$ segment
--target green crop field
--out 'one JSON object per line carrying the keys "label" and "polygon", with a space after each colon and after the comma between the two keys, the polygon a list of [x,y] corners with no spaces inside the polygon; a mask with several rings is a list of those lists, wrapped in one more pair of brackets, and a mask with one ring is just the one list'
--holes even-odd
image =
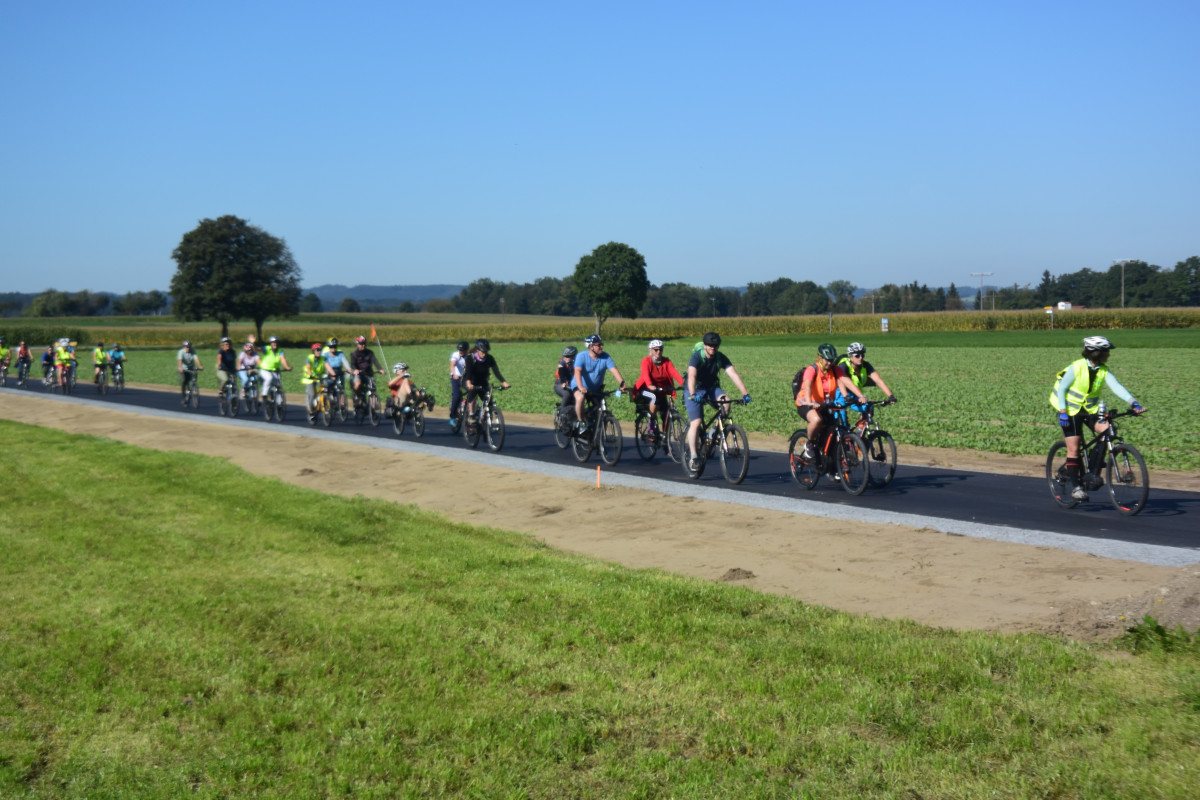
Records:
{"label": "green crop field", "polygon": [[[1073,331],[999,331],[943,333],[893,333],[854,337],[868,346],[867,357],[902,402],[879,411],[878,421],[893,434],[902,450],[904,444],[1042,456],[1059,434],[1048,398],[1055,373],[1080,356],[1081,333]],[[1108,363],[1119,380],[1150,410],[1144,417],[1123,422],[1122,435],[1143,452],[1150,467],[1167,470],[1200,470],[1200,421],[1189,416],[1191,401],[1200,395],[1200,384],[1189,367],[1200,350],[1200,328],[1170,330],[1130,330],[1110,333],[1118,346]],[[748,431],[787,434],[799,426],[789,388],[795,370],[814,359],[816,346],[830,337],[824,335],[729,337],[722,346],[749,387],[754,403],[734,413]],[[515,386],[499,398],[502,409],[550,414],[556,398],[552,391],[552,372],[564,342],[512,343],[495,342],[493,351],[505,376]],[[443,407],[449,399],[448,360],[452,344],[388,345],[382,352],[389,364],[401,359],[408,363],[418,384],[430,389]],[[132,350],[128,373],[130,381],[174,384],[174,351]],[[605,345],[631,386],[646,352],[644,341],[610,340]],[[694,340],[668,340],[666,354],[684,371]],[[284,379],[288,393],[302,392],[298,369],[308,351],[294,348],[288,351],[296,370]],[[629,422],[634,417],[631,403],[615,403],[618,416]],[[215,351],[205,349],[200,357],[211,368]],[[834,337],[833,341],[842,352],[851,339]],[[202,380],[202,385],[216,386],[211,369]]]}
{"label": "green crop field", "polygon": [[1094,798],[1192,798],[1200,781],[1200,664],[1196,640],[1184,633],[1138,639],[1161,642],[1143,654],[1032,635],[966,633],[854,616],[722,584],[621,567],[555,551],[518,534],[466,526],[386,501],[328,496],[253,475],[216,458],[143,450],[105,440],[0,421],[0,465],[10,491],[0,495],[0,598],[0,797],[61,798],[651,798]]}

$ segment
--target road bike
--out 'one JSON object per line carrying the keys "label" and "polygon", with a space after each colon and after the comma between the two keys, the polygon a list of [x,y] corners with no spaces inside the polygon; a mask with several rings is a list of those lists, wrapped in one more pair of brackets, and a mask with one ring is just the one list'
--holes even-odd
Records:
{"label": "road bike", "polygon": [[219,410],[222,416],[237,417],[240,410],[237,389],[235,372],[229,372],[226,380],[218,392],[218,402]]}
{"label": "road bike", "polygon": [[894,401],[870,401],[856,406],[862,409],[854,430],[863,441],[867,454],[869,485],[874,488],[881,488],[887,486],[894,476],[897,462],[897,450],[893,437],[885,430],[881,429],[875,419],[875,408],[890,405]]}
{"label": "road bike", "polygon": [[716,454],[720,461],[725,480],[733,484],[740,484],[747,474],[750,455],[747,435],[742,427],[730,421],[731,404],[745,405],[745,401],[726,398],[708,404],[713,410],[707,420],[702,419],[697,435],[697,463],[694,469],[690,463],[690,449],[687,442],[687,425],[684,426],[678,440],[680,449],[680,463],[686,476],[697,480],[704,472],[707,461]]}
{"label": "road bike", "polygon": [[587,427],[581,432],[576,428],[570,430],[568,434],[576,460],[582,463],[587,461],[592,451],[598,451],[601,459],[607,465],[612,466],[618,463],[623,449],[623,439],[619,423],[608,408],[608,398],[615,394],[620,397],[620,390],[615,391],[587,392],[584,403],[584,419]]}
{"label": "road bike", "polygon": [[494,392],[503,391],[504,387],[494,387],[489,385],[487,390],[477,401],[477,412],[473,417],[470,413],[465,413],[466,420],[462,427],[464,438],[469,447],[476,448],[481,436],[486,440],[489,449],[496,453],[502,448],[505,438],[505,425],[502,411],[495,405]]}
{"label": "road bike", "polygon": [[817,438],[818,442],[813,457],[806,457],[804,453],[808,439],[805,427],[796,430],[790,438],[788,452],[789,467],[793,477],[798,484],[807,490],[815,488],[822,474],[826,474],[839,483],[846,492],[854,496],[860,495],[865,489],[870,479],[867,448],[862,438],[845,424],[843,412],[848,406],[838,403],[824,403],[823,408],[832,413],[826,414]]}
{"label": "road bike", "polygon": [[360,380],[358,391],[354,392],[353,401],[354,413],[356,424],[361,425],[365,418],[373,426],[378,426],[382,415],[381,404],[377,392],[374,376],[369,375]]}
{"label": "road bike", "polygon": [[[1145,507],[1149,492],[1148,472],[1143,457],[1136,448],[1124,442],[1118,431],[1117,418],[1137,415],[1135,411],[1114,412],[1101,409],[1099,418],[1108,423],[1108,428],[1080,446],[1081,472],[1080,485],[1087,491],[1095,491],[1106,485],[1112,503],[1120,514],[1130,516],[1137,514]],[[1051,447],[1046,460],[1046,478],[1052,495],[1057,504],[1065,508],[1071,508],[1083,501],[1072,496],[1074,483],[1066,474],[1066,441],[1060,440]]]}
{"label": "road bike", "polygon": [[199,408],[199,402],[198,371],[203,368],[198,367],[194,369],[187,369],[183,370],[184,375],[182,399],[182,404],[185,408],[190,405],[193,408]]}
{"label": "road bike", "polygon": [[397,435],[402,435],[407,424],[411,423],[416,438],[422,437],[426,427],[425,414],[433,411],[435,404],[435,397],[427,392],[423,386],[415,391],[414,396],[408,397],[408,405],[402,408],[396,408],[389,399],[389,407],[392,414],[393,426]]}
{"label": "road bike", "polygon": [[686,431],[687,423],[678,410],[673,392],[666,394],[667,409],[665,430],[657,427],[651,428],[651,416],[648,403],[637,402],[637,409],[635,417],[635,445],[640,456],[649,462],[659,450],[665,451],[672,461],[679,464],[681,457],[682,437]]}
{"label": "road bike", "polygon": [[119,393],[123,393],[125,386],[125,378],[123,362],[117,362],[112,365],[112,387]]}
{"label": "road bike", "polygon": [[277,371],[270,371],[274,377],[269,388],[262,399],[262,410],[266,421],[276,420],[282,422],[286,419],[287,407],[285,396],[281,386],[281,373]]}

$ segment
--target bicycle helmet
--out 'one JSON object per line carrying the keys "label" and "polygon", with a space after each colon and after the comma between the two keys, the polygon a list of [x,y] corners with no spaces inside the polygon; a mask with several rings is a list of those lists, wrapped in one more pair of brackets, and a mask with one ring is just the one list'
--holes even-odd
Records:
{"label": "bicycle helmet", "polygon": [[602,344],[602,338],[598,335],[594,334],[589,336],[584,340],[585,344],[589,347],[595,344]]}
{"label": "bicycle helmet", "polygon": [[721,341],[721,336],[715,332],[708,332],[703,335],[702,341],[704,345],[719,348]]}
{"label": "bicycle helmet", "polygon": [[361,344],[365,345],[367,340],[366,339],[366,338],[360,335],[361,336],[357,336],[355,340],[356,344]]}
{"label": "bicycle helmet", "polygon": [[254,347],[251,343],[246,343],[243,347],[244,351],[248,352],[252,352],[254,351]]}
{"label": "bicycle helmet", "polygon": [[847,348],[847,355],[865,355],[866,350],[864,345],[858,342],[852,342]]}
{"label": "bicycle helmet", "polygon": [[279,342],[278,338],[275,336],[270,336],[268,342],[270,344],[278,344]]}
{"label": "bicycle helmet", "polygon": [[457,350],[461,353],[466,353],[470,348],[469,342],[464,341],[460,341],[457,345]]}
{"label": "bicycle helmet", "polygon": [[574,358],[577,354],[578,351],[576,347],[572,346],[568,346],[563,349],[562,354],[562,358]]}
{"label": "bicycle helmet", "polygon": [[[103,342],[96,342],[95,347],[99,348],[103,348],[104,346]],[[0,344],[5,344],[4,340],[0,339]]]}
{"label": "bicycle helmet", "polygon": [[1100,336],[1091,336],[1083,339],[1084,348],[1088,350],[1099,351],[1107,351],[1116,348],[1106,337]]}
{"label": "bicycle helmet", "polygon": [[648,345],[648,349],[652,350],[655,349],[661,349],[664,345],[662,339],[652,339]]}
{"label": "bicycle helmet", "polygon": [[184,342],[183,340],[182,346],[185,348],[190,348],[192,345],[190,341],[185,340]]}
{"label": "bicycle helmet", "polygon": [[407,371],[408,366],[405,362],[399,362],[393,366],[393,372],[397,374],[401,374]]}
{"label": "bicycle helmet", "polygon": [[115,349],[120,349],[121,347],[119,343],[113,343],[112,348]]}
{"label": "bicycle helmet", "polygon": [[489,352],[490,348],[490,344],[488,340],[483,338],[478,338],[475,343],[475,348],[481,352],[485,353]]}
{"label": "bicycle helmet", "polygon": [[337,338],[330,338],[326,344],[331,348],[336,349],[339,343]]}
{"label": "bicycle helmet", "polygon": [[817,348],[818,356],[831,362],[836,362],[838,357],[836,349],[832,344],[824,343]]}
{"label": "bicycle helmet", "polygon": [[320,342],[315,342],[311,345],[310,349],[316,352],[318,352],[323,348]]}
{"label": "bicycle helmet", "polygon": [[228,337],[222,337],[220,341],[221,344],[227,343],[231,343],[231,339]]}

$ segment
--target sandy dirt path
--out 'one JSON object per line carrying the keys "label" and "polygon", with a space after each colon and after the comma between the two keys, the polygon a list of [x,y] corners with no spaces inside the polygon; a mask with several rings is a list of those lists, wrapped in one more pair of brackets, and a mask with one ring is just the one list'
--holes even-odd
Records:
{"label": "sandy dirt path", "polygon": [[[325,492],[376,497],[417,506],[457,521],[524,532],[555,547],[639,568],[655,568],[710,580],[734,580],[748,587],[846,611],[958,629],[1052,632],[1079,639],[1112,638],[1148,612],[1168,626],[1200,627],[1200,565],[1172,568],[1108,559],[1045,547],[1003,543],[896,525],[866,525],[666,495],[653,491],[589,484],[479,464],[246,428],[234,440],[223,428],[198,420],[157,418],[113,409],[56,402],[39,395],[0,395],[0,418],[106,437],[142,447],[221,457],[251,472]],[[902,447],[900,462],[1039,474],[1037,460]],[[1197,475],[1156,476],[1152,483],[1195,489],[1200,483]],[[543,418],[509,414],[514,424],[545,424]],[[752,437],[751,447],[779,447],[765,437]],[[468,486],[472,502],[462,502]]]}

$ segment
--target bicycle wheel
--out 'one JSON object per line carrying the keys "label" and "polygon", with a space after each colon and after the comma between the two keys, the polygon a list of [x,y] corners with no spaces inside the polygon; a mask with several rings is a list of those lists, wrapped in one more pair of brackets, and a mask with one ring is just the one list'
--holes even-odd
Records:
{"label": "bicycle wheel", "polygon": [[623,440],[619,422],[610,414],[605,414],[601,423],[601,428],[599,434],[599,445],[600,457],[605,464],[612,466],[618,463],[623,449]]}
{"label": "bicycle wheel", "polygon": [[425,426],[424,411],[418,407],[413,413],[413,430],[416,437],[418,438],[422,437],[425,430]]}
{"label": "bicycle wheel", "polygon": [[554,436],[556,444],[560,449],[565,449],[570,446],[570,442],[564,427],[565,423],[563,409],[561,405],[557,405],[555,409],[553,420]]}
{"label": "bicycle wheel", "polygon": [[687,429],[685,426],[683,436],[680,441],[681,445],[681,459],[680,464],[686,477],[693,479],[699,479],[703,474],[707,464],[707,456],[708,444],[702,428],[697,433],[697,447],[698,465],[694,470],[689,466],[690,456],[690,450],[686,441]]}
{"label": "bicycle wheel", "polygon": [[872,431],[863,439],[867,450],[870,487],[881,488],[889,484],[894,475],[897,459],[896,448],[893,438],[886,431]]}
{"label": "bicycle wheel", "polygon": [[738,425],[734,424],[725,427],[725,439],[723,445],[719,450],[722,471],[727,481],[736,485],[741,483],[747,474],[750,456],[746,432]]}
{"label": "bicycle wheel", "polygon": [[200,400],[198,386],[194,379],[189,388],[190,396],[190,402],[193,409],[198,408]]}
{"label": "bicycle wheel", "polygon": [[240,411],[241,402],[237,388],[235,387],[231,389],[229,397],[229,408],[231,417],[236,417],[239,415]]}
{"label": "bicycle wheel", "polygon": [[125,387],[125,382],[123,369],[117,371],[113,378],[113,386],[118,393],[122,393]]}
{"label": "bicycle wheel", "polygon": [[276,398],[274,390],[268,392],[264,400],[262,407],[263,416],[268,421],[273,421],[276,409]]}
{"label": "bicycle wheel", "polygon": [[652,460],[657,451],[659,445],[658,432],[650,430],[649,425],[650,416],[640,412],[635,420],[635,446],[642,459],[648,461]]}
{"label": "bicycle wheel", "polygon": [[1106,463],[1106,482],[1113,504],[1121,514],[1131,516],[1140,512],[1144,507],[1148,497],[1149,487],[1148,474],[1143,458],[1138,450],[1130,445],[1120,443],[1113,446],[1112,452]]}
{"label": "bicycle wheel", "polygon": [[472,419],[468,416],[463,425],[463,431],[464,439],[468,447],[476,448],[479,442],[481,432],[480,429],[480,423],[478,419]]}
{"label": "bicycle wheel", "polygon": [[222,387],[218,395],[218,405],[220,416],[230,416],[230,407],[229,398],[225,387]]}
{"label": "bicycle wheel", "polygon": [[1066,468],[1066,441],[1059,441],[1053,445],[1048,454],[1046,462],[1046,478],[1052,496],[1057,504],[1065,508],[1072,508],[1080,502],[1072,497],[1073,482],[1067,477]]}
{"label": "bicycle wheel", "polygon": [[370,393],[367,398],[367,413],[371,425],[377,427],[380,423],[382,417],[382,413],[378,396],[374,393]]}
{"label": "bicycle wheel", "polygon": [[287,412],[287,406],[285,396],[282,391],[276,393],[275,398],[275,413],[277,421],[281,423],[285,420]]}
{"label": "bicycle wheel", "polygon": [[595,423],[591,423],[586,432],[582,434],[576,432],[572,434],[571,438],[573,453],[577,461],[581,463],[586,462],[595,446]]}
{"label": "bicycle wheel", "polygon": [[788,452],[789,467],[793,478],[799,485],[807,490],[811,490],[817,485],[821,474],[817,464],[804,458],[803,453],[808,440],[806,430],[798,430],[790,437]]}
{"label": "bicycle wheel", "polygon": [[855,433],[847,433],[838,447],[838,462],[837,467],[843,489],[853,496],[858,496],[864,491],[869,481],[869,467],[866,447],[861,438]]}
{"label": "bicycle wheel", "polygon": [[686,448],[684,438],[686,434],[686,425],[681,416],[674,414],[668,418],[665,444],[669,457],[676,463],[680,463],[682,459],[682,454]]}
{"label": "bicycle wheel", "polygon": [[494,452],[500,451],[503,446],[505,438],[505,425],[503,415],[500,409],[494,407],[489,411],[486,425],[484,431],[489,449]]}
{"label": "bicycle wheel", "polygon": [[319,395],[317,405],[318,415],[323,426],[330,427],[332,423],[333,413],[328,395]]}

